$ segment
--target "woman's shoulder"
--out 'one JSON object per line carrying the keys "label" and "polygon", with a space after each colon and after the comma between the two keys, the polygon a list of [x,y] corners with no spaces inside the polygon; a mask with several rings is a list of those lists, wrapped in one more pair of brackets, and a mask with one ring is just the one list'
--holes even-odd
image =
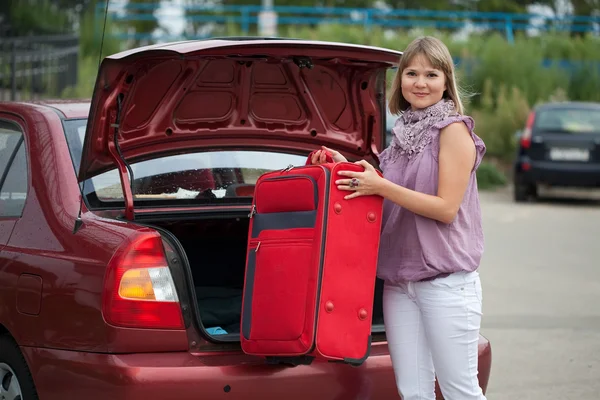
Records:
{"label": "woman's shoulder", "polygon": [[453,113],[448,116],[432,126],[435,130],[440,131],[446,128],[451,125],[456,124],[462,123],[466,126],[470,133],[473,133],[475,128],[475,121],[471,116],[463,114],[457,113]]}
{"label": "woman's shoulder", "polygon": [[434,125],[434,138],[432,148],[435,158],[439,152],[440,140],[440,135],[443,132],[447,132],[451,134],[459,134],[464,133],[465,127],[474,142],[477,154],[476,167],[479,165],[486,151],[486,147],[484,142],[475,132],[475,121],[471,116],[463,114],[454,113]]}

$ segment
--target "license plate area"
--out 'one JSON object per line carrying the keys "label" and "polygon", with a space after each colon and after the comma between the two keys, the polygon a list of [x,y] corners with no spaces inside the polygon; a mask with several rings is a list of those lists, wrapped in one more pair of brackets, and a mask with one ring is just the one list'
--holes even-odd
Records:
{"label": "license plate area", "polygon": [[588,149],[577,148],[559,147],[554,147],[549,150],[548,156],[550,160],[555,161],[560,161],[583,162],[588,162],[590,158],[590,153]]}

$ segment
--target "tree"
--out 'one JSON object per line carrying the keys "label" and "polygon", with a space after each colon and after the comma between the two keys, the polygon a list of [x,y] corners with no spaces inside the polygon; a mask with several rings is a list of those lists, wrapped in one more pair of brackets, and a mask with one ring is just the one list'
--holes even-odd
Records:
{"label": "tree", "polygon": [[138,36],[134,41],[136,46],[149,42],[150,42],[148,35],[152,34],[159,26],[159,22],[155,14],[156,10],[160,7],[160,0],[129,0],[127,12],[131,19],[125,23],[128,27],[133,29]]}
{"label": "tree", "polygon": [[[599,16],[600,12],[600,0],[570,0],[573,7],[573,14],[576,16]],[[582,36],[586,33],[582,32],[572,31],[572,36]]]}
{"label": "tree", "polygon": [[0,24],[4,25],[0,30],[5,35],[36,35],[66,33],[73,32],[75,24],[79,19],[82,11],[94,0],[0,0]]}
{"label": "tree", "polygon": [[581,16],[591,16],[597,14],[600,10],[600,0],[570,0],[574,10],[574,15]]}
{"label": "tree", "polygon": [[69,33],[73,31],[73,19],[65,10],[60,8],[53,0],[10,0],[4,5],[9,25],[9,31],[12,36],[25,35],[43,35],[52,34]]}

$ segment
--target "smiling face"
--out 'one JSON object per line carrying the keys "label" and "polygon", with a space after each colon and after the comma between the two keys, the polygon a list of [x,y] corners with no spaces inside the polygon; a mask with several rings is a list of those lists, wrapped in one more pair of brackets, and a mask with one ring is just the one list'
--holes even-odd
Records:
{"label": "smiling face", "polygon": [[407,102],[410,103],[412,109],[422,109],[432,105],[438,102],[442,99],[447,88],[445,74],[440,70],[435,68],[428,59],[422,53],[414,56],[402,72],[401,85],[402,95]]}
{"label": "smiling face", "polygon": [[443,98],[450,100],[454,103],[455,111],[462,115],[464,111],[460,91],[457,85],[453,60],[446,46],[438,38],[428,36],[415,39],[407,46],[399,61],[398,69],[391,88],[391,95],[389,99],[389,110],[394,115],[399,115],[407,109],[422,109],[437,103]]}

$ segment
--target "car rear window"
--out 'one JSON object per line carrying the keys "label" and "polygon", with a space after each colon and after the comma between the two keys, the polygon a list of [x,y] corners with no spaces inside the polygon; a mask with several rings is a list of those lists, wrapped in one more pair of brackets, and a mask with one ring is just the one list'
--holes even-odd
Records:
{"label": "car rear window", "polygon": [[[205,202],[229,202],[246,198],[241,202],[247,202],[253,193],[253,186],[260,175],[266,172],[285,168],[289,165],[304,165],[307,157],[303,155],[262,151],[237,151],[221,151],[199,152],[163,157],[131,164],[134,178],[133,187],[136,202],[152,202],[194,200],[194,204]],[[84,189],[87,199],[94,204],[104,205],[114,202],[123,202],[123,193],[117,169],[101,174],[86,181]],[[86,126],[86,120],[65,121],[65,131],[75,170],[78,171],[82,152],[82,147]]]}
{"label": "car rear window", "polygon": [[536,113],[534,128],[537,130],[542,130],[550,133],[554,132],[559,133],[600,133],[600,109],[582,108],[564,108],[562,109],[555,109],[541,110]]}

